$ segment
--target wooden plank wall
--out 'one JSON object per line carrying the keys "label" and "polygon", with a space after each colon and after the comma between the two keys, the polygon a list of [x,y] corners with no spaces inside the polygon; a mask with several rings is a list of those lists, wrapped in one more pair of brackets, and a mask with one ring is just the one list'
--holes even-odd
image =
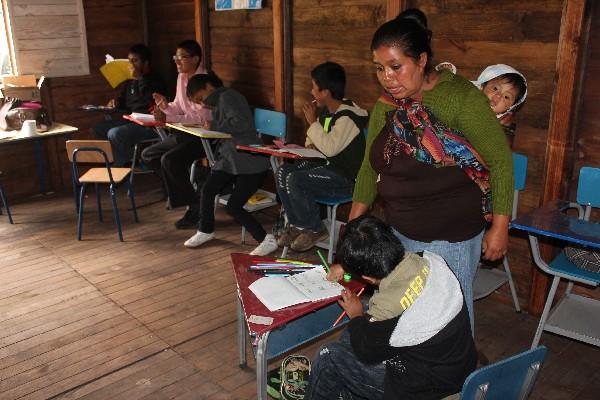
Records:
{"label": "wooden plank wall", "polygon": [[194,4],[193,0],[178,0],[166,2],[159,0],[146,0],[148,35],[148,44],[152,51],[154,68],[158,71],[166,82],[168,86],[169,91],[168,95],[172,98],[175,93],[175,88],[177,76],[177,70],[171,56],[175,54],[177,44],[182,41],[188,39],[195,39],[194,12]]}
{"label": "wooden plank wall", "polygon": [[347,85],[346,96],[364,108],[371,109],[380,93],[380,87],[377,82],[369,48],[372,35],[376,28],[385,21],[386,0],[351,0],[342,2],[334,0],[297,0],[293,2],[292,17],[293,81],[293,141],[303,144],[307,127],[302,111],[302,105],[313,98],[310,93],[311,85],[310,71],[317,65],[326,61],[337,62],[345,68],[347,75]]}
{"label": "wooden plank wall", "polygon": [[[85,0],[84,5],[85,21],[87,34],[90,74],[77,77],[53,78],[47,80],[42,95],[43,102],[49,107],[54,120],[78,127],[80,131],[78,137],[87,136],[89,129],[102,119],[103,115],[86,113],[77,110],[78,106],[85,104],[103,104],[118,91],[112,91],[97,69],[104,63],[104,55],[108,53],[120,58],[126,57],[128,48],[134,43],[143,41],[143,35],[139,0]],[[30,143],[19,143],[1,146],[0,168],[4,173],[4,185],[10,200],[14,201],[39,192],[38,180],[35,174],[34,145]],[[52,191],[63,190],[70,187],[70,173],[69,164],[66,158],[64,140],[60,138],[43,140],[45,152],[45,162],[48,169],[46,176],[49,184],[48,189]]]}
{"label": "wooden plank wall", "polygon": [[263,9],[253,10],[215,11],[213,0],[209,4],[209,24],[212,68],[223,80],[226,85],[234,88],[244,94],[252,106],[274,109],[273,34],[273,13],[271,1],[263,2]]}
{"label": "wooden plank wall", "polygon": [[[575,126],[575,135],[576,139],[574,152],[572,160],[572,175],[568,181],[569,199],[576,200],[577,182],[579,178],[579,171],[582,166],[588,166],[600,168],[600,76],[600,2],[592,1],[589,8],[591,24],[588,39],[588,44],[581,89],[580,102],[580,107]],[[600,299],[600,291],[581,286],[580,291],[591,297]],[[591,220],[600,221],[600,212],[594,212]]]}

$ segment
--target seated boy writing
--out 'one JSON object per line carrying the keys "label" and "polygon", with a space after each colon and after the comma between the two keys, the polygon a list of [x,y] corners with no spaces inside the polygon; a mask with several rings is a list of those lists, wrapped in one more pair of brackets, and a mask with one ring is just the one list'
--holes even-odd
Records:
{"label": "seated boy writing", "polygon": [[339,302],[351,319],[347,332],[342,335],[340,342],[327,344],[321,347],[313,364],[305,400],[348,398],[389,399],[438,399],[460,392],[465,379],[476,367],[477,358],[466,307],[458,281],[441,257],[429,252],[423,254],[405,253],[402,245],[389,226],[375,217],[363,216],[348,223],[338,246],[338,257],[342,267],[333,268],[331,275],[337,279],[345,270],[380,288],[370,299],[367,314],[363,310],[363,305],[355,294],[344,292]]}
{"label": "seated boy writing", "polygon": [[247,230],[259,244],[250,254],[264,256],[278,249],[274,236],[267,233],[259,222],[243,206],[262,184],[268,169],[269,161],[264,157],[236,150],[237,144],[250,145],[261,143],[255,131],[253,116],[246,99],[242,94],[231,88],[224,87],[221,79],[211,71],[206,74],[195,75],[189,81],[187,87],[187,95],[191,102],[212,108],[212,120],[205,123],[204,127],[211,130],[232,134],[232,138],[218,141],[215,151],[215,163],[211,169],[210,174],[201,189],[200,194],[198,229],[196,233],[183,244],[189,248],[195,248],[213,239],[215,235],[215,197],[228,188],[233,187],[226,209],[228,214]]}
{"label": "seated boy writing", "polygon": [[[334,198],[350,196],[354,186],[354,182],[364,156],[365,142],[363,131],[368,121],[368,112],[344,97],[346,80],[345,71],[341,65],[331,62],[326,62],[314,68],[311,73],[312,83],[311,93],[314,100],[303,105],[303,112],[309,125],[305,146],[314,147],[327,157],[326,161],[322,160],[317,161],[311,160],[301,162],[297,164],[284,164],[278,169],[276,179],[277,190],[288,219],[289,224],[276,241],[279,246],[289,246],[296,251],[306,251],[322,240],[328,238],[328,232],[320,219],[320,209],[314,198]],[[322,113],[317,117],[317,107],[323,107]]]}

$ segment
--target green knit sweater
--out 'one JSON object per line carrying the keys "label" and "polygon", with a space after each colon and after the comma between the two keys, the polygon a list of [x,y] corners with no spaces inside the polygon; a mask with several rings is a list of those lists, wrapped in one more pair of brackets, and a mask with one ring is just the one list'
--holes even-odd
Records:
{"label": "green knit sweater", "polygon": [[[431,90],[424,92],[423,103],[431,109],[439,120],[449,127],[462,131],[466,137],[484,159],[490,170],[490,177],[494,214],[511,215],[514,186],[512,156],[504,135],[502,128],[490,107],[487,98],[469,81],[459,75],[455,75],[448,71],[442,71],[435,87]],[[374,140],[380,133],[385,124],[385,113],[394,107],[378,101],[371,112],[368,129],[368,135],[364,158],[356,182],[353,195],[353,201],[370,205],[374,202],[377,192],[376,183],[377,175],[370,164],[370,150]]]}

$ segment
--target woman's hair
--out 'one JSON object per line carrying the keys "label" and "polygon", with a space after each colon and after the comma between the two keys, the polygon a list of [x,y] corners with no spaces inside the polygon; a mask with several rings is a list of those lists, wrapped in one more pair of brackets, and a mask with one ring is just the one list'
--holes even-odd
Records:
{"label": "woman's hair", "polygon": [[139,57],[141,61],[150,63],[152,58],[151,51],[146,45],[142,44],[135,44],[129,48],[129,53],[137,55]]}
{"label": "woman's hair", "polygon": [[361,216],[348,223],[345,227],[337,248],[337,257],[344,270],[355,275],[363,275],[379,279],[384,278],[391,273],[404,257],[405,251],[401,242],[394,234],[390,226],[373,216]]}
{"label": "woman's hair", "polygon": [[408,9],[401,13],[393,20],[386,22],[377,29],[373,36],[371,44],[371,51],[376,50],[383,46],[390,47],[395,47],[401,49],[405,55],[417,61],[422,53],[427,53],[427,63],[425,67],[425,72],[428,73],[433,70],[433,53],[431,47],[431,32],[427,27],[427,20],[425,14],[418,9]]}
{"label": "woman's hair", "polygon": [[332,62],[325,62],[315,67],[311,72],[311,76],[319,90],[324,90],[328,89],[331,93],[332,97],[337,100],[343,100],[345,93],[346,77],[344,68],[339,64]]}
{"label": "woman's hair", "polygon": [[190,56],[198,56],[199,58],[199,64],[202,60],[202,50],[200,45],[194,40],[189,39],[191,40],[185,40],[179,43],[177,46],[178,49],[182,49],[186,51]]}
{"label": "woman's hair", "polygon": [[213,71],[209,71],[205,74],[198,74],[193,76],[188,82],[186,90],[186,94],[189,99],[191,97],[200,90],[206,89],[207,84],[211,84],[214,88],[223,87],[223,82]]}

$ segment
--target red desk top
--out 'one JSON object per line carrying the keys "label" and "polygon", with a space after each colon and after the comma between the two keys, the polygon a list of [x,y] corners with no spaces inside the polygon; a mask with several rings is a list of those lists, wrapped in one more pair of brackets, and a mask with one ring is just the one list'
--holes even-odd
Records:
{"label": "red desk top", "polygon": [[[248,287],[252,283],[264,275],[252,271],[248,271],[248,267],[258,260],[265,262],[273,261],[278,257],[260,256],[252,256],[247,254],[237,253],[231,253],[234,274],[243,306],[246,322],[250,315],[264,316],[273,318],[273,323],[269,326],[251,323],[247,322],[249,331],[254,333],[261,334],[274,329],[313,311],[328,305],[338,300],[340,296],[316,302],[309,302],[296,305],[272,312],[266,308]],[[366,285],[353,279],[350,283],[340,282],[341,284],[354,292],[356,292]]]}
{"label": "red desk top", "polygon": [[127,114],[123,115],[123,118],[142,126],[149,127],[164,127],[167,125],[163,122],[159,121],[142,121],[134,118]]}
{"label": "red desk top", "polygon": [[251,152],[264,154],[273,155],[277,157],[292,159],[302,159],[305,157],[296,154],[278,151],[280,150],[274,146],[256,146],[240,145],[235,146],[237,149]]}

